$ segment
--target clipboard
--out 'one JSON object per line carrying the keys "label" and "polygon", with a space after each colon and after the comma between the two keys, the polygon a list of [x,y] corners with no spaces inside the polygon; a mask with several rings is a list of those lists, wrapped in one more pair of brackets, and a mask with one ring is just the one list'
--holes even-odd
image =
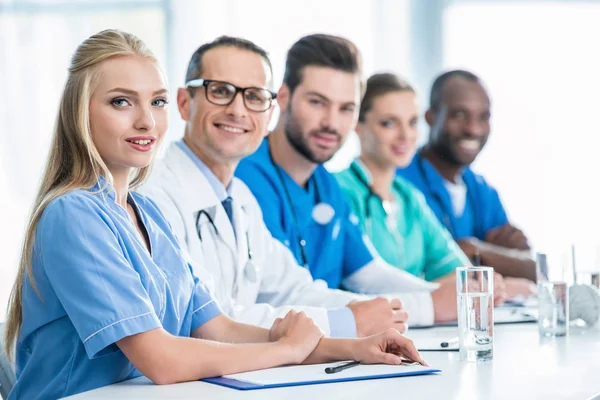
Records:
{"label": "clipboard", "polygon": [[281,367],[235,374],[214,378],[203,379],[202,381],[238,390],[252,390],[296,386],[320,384],[376,379],[401,377],[430,374],[442,372],[438,369],[418,365],[414,366],[392,365],[359,365],[334,374],[325,374],[325,368],[338,365],[340,361],[333,363]]}

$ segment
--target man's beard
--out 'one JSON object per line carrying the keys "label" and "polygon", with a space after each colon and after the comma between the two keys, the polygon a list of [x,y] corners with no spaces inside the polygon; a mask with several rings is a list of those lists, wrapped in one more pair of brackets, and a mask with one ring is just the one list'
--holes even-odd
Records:
{"label": "man's beard", "polygon": [[459,160],[453,152],[448,141],[444,141],[442,142],[438,141],[434,143],[432,147],[435,153],[446,162],[457,167],[464,167],[463,163]]}
{"label": "man's beard", "polygon": [[434,141],[430,146],[438,156],[448,163],[460,168],[468,166],[476,159],[485,146],[487,139],[480,139],[480,148],[477,154],[471,160],[462,160],[458,153],[459,149],[456,149],[457,143],[464,138],[469,138],[469,135],[463,134],[459,139],[450,139],[448,133],[442,132],[441,137]]}
{"label": "man's beard", "polygon": [[[287,138],[293,148],[305,158],[311,162],[317,164],[322,164],[330,160],[339,148],[330,155],[320,156],[314,153],[309,147],[307,139],[304,135],[299,123],[295,120],[291,106],[288,106],[286,119],[284,125],[284,130]],[[340,136],[337,131],[325,129],[321,129],[317,132],[325,132],[335,134]]]}

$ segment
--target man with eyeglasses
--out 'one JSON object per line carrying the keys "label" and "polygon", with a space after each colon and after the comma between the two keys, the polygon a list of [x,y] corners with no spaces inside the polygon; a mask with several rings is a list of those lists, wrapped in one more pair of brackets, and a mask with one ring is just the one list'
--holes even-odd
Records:
{"label": "man with eyeglasses", "polygon": [[177,236],[189,253],[195,273],[210,289],[225,313],[238,321],[267,327],[292,309],[306,312],[326,334],[336,337],[367,336],[392,327],[404,333],[407,316],[398,299],[373,299],[340,290],[329,289],[324,281],[314,280],[308,270],[299,266],[290,250],[272,236],[264,223],[260,207],[248,188],[233,175],[240,160],[256,150],[267,133],[276,95],[271,91],[272,69],[266,52],[251,42],[239,38],[222,37],[200,47],[191,58],[186,77],[186,87],[178,90],[177,103],[180,114],[186,123],[184,137],[167,149],[164,159],[158,162],[147,182],[140,190],[156,202],[169,221]]}

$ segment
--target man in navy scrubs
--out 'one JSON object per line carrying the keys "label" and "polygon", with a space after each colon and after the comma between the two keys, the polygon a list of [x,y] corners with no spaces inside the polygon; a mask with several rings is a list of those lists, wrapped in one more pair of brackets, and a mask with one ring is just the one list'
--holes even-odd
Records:
{"label": "man in navy scrubs", "polygon": [[474,173],[470,167],[486,143],[490,133],[490,99],[483,84],[477,76],[467,71],[455,70],[442,74],[434,81],[431,92],[429,109],[426,113],[425,118],[430,127],[429,141],[416,155],[408,168],[398,170],[399,175],[409,180],[423,192],[429,205],[440,220],[447,228],[468,256],[479,257],[482,264],[494,267],[496,271],[506,276],[519,277],[535,280],[535,266],[529,253],[529,245],[526,235],[509,221],[497,191],[485,181],[483,177]]}

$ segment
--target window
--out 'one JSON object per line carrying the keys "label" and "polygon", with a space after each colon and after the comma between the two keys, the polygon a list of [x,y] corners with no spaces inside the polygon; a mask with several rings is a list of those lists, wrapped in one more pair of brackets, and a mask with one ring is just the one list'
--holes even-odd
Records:
{"label": "window", "polygon": [[444,68],[466,68],[480,75],[488,87],[492,100],[492,132],[487,147],[474,165],[499,191],[511,220],[524,229],[535,245],[546,248],[572,243],[597,244],[597,227],[600,222],[600,192],[597,188],[597,173],[600,169],[598,123],[598,94],[600,90],[600,55],[594,50],[599,32],[600,4],[591,2],[560,3],[481,2],[452,5],[446,10],[444,20]]}
{"label": "window", "polygon": [[4,8],[0,2],[0,65],[0,169],[0,219],[2,226],[0,237],[2,260],[0,271],[0,322],[4,319],[5,305],[16,273],[25,226],[47,156],[60,95],[63,87],[70,58],[76,46],[84,39],[92,34],[108,27],[120,28],[138,35],[147,43],[164,65],[166,57],[166,40],[165,11],[161,1],[112,2],[88,0],[84,2],[47,1],[36,3],[15,0]]}

